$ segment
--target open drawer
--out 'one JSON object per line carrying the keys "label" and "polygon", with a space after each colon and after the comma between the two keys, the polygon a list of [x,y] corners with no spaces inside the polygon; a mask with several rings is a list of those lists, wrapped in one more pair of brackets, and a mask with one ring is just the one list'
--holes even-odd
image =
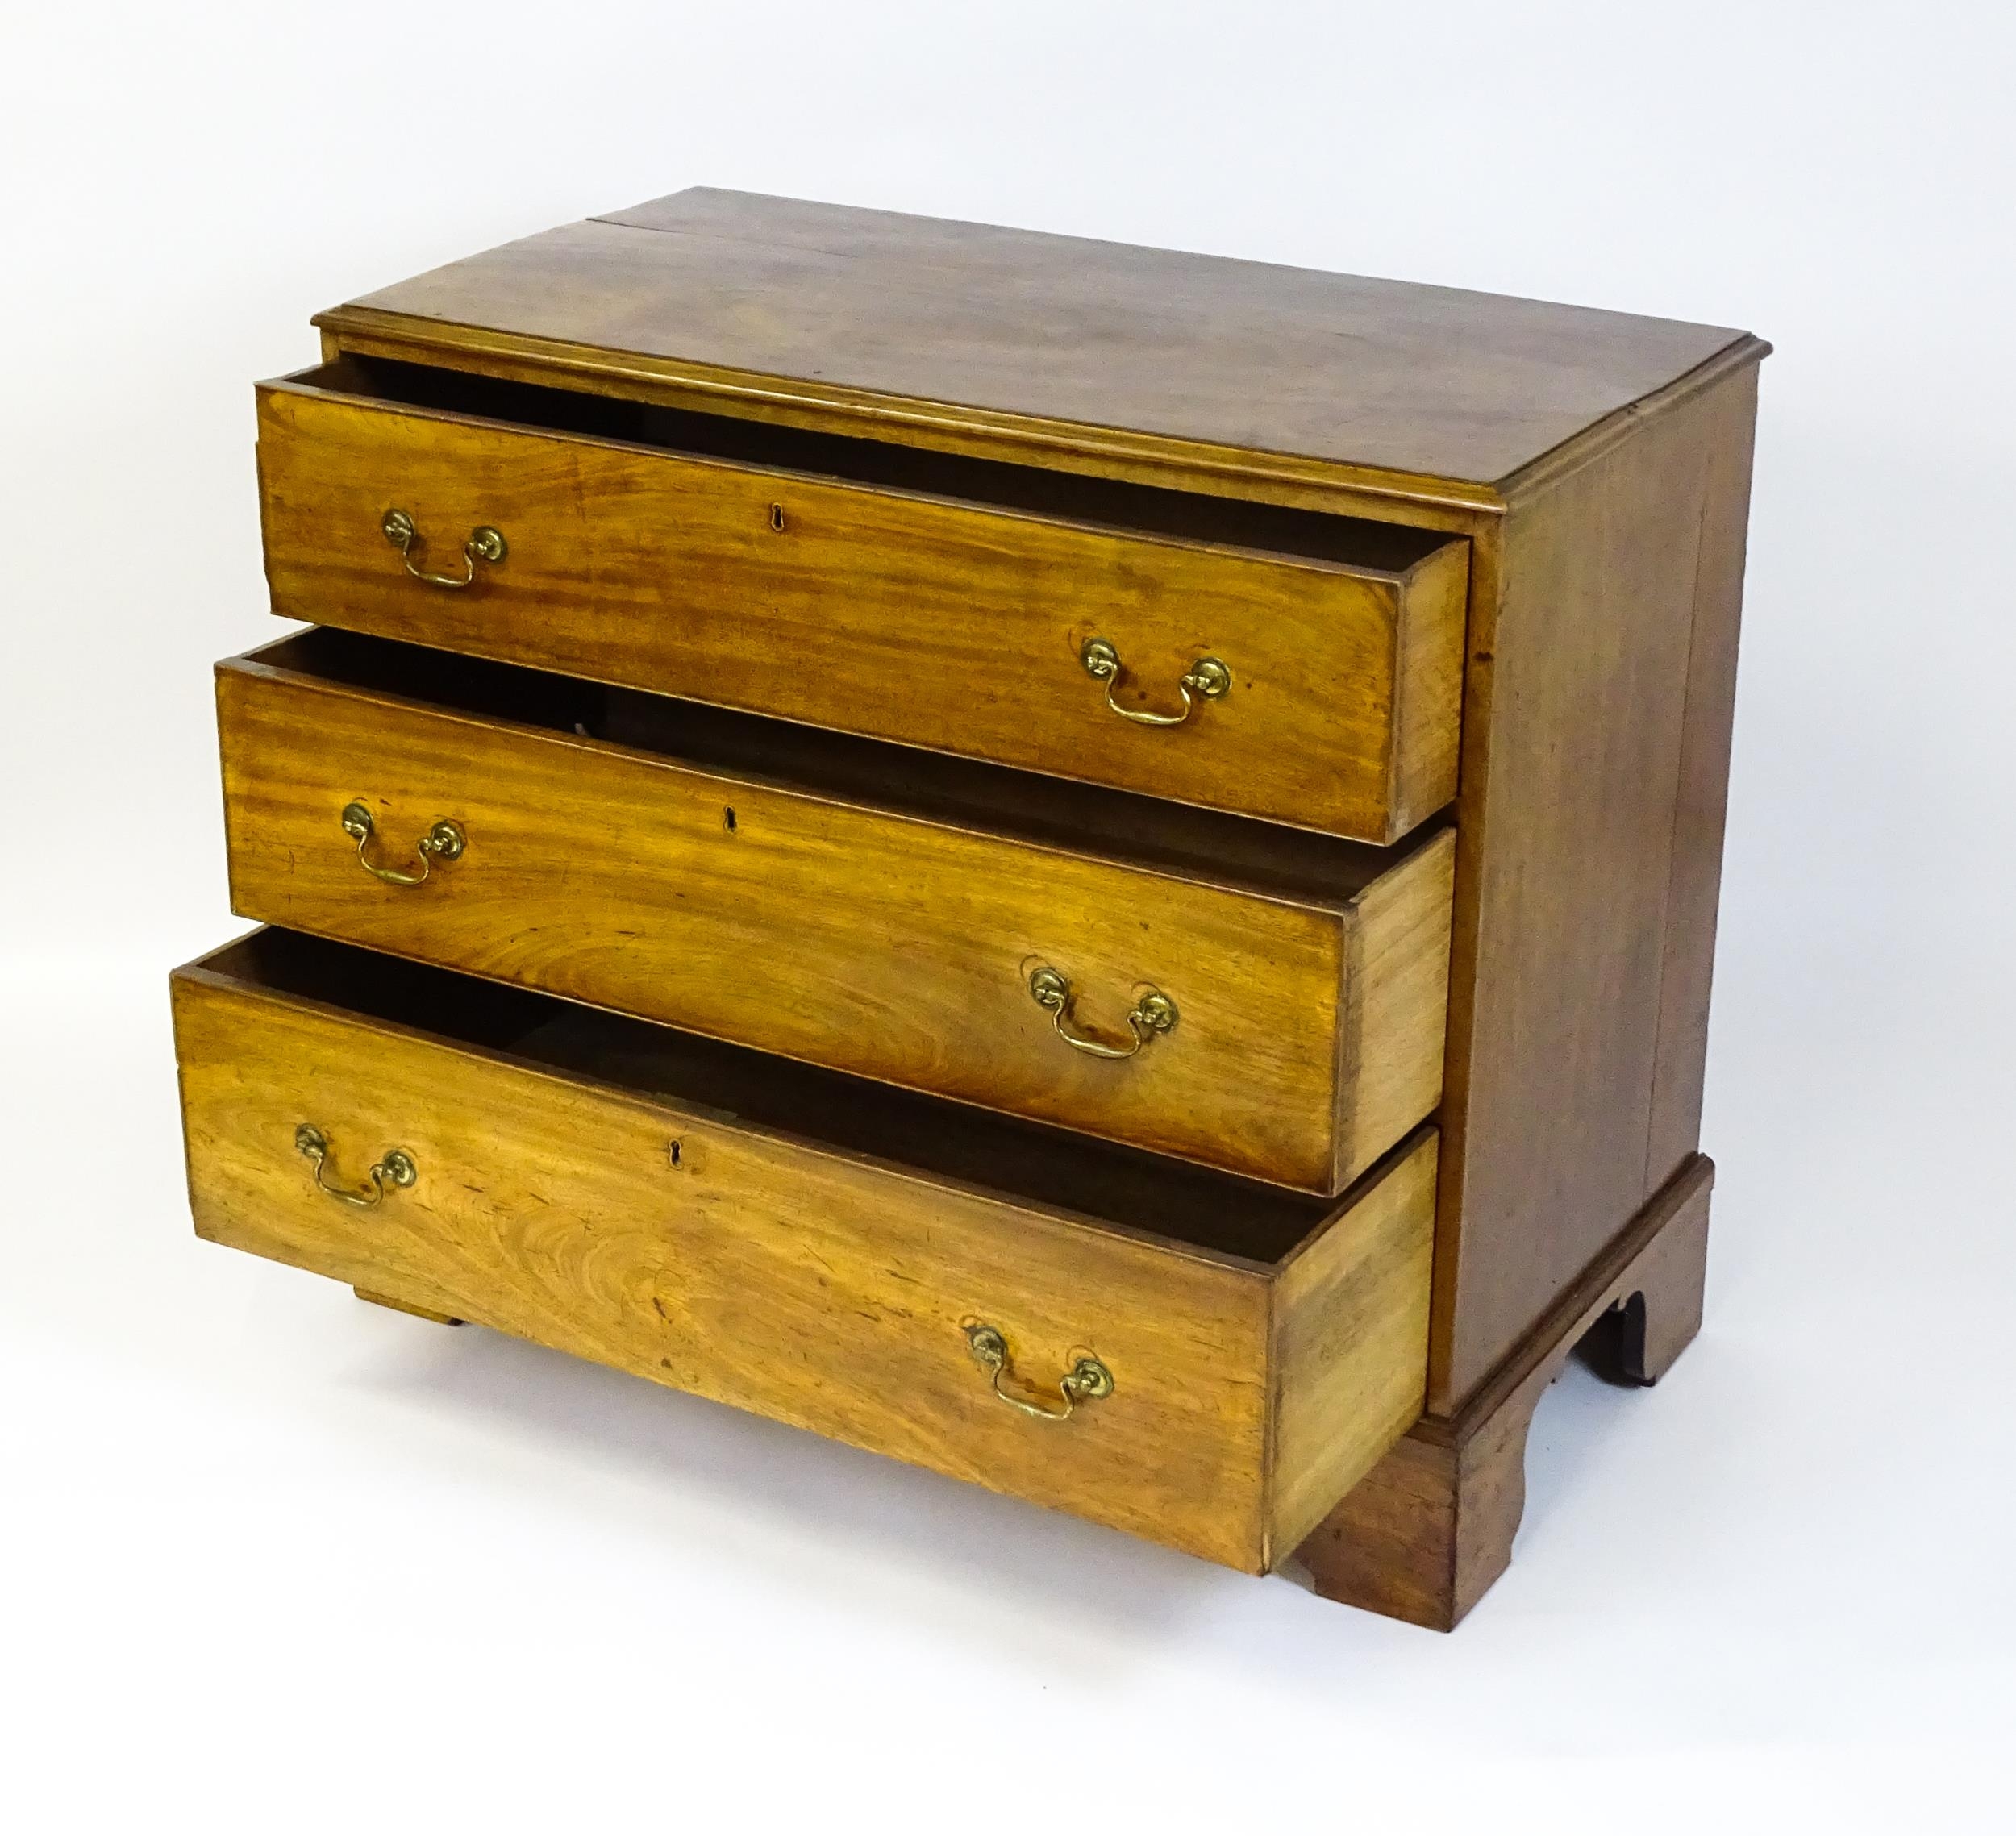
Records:
{"label": "open drawer", "polygon": [[1385,851],[948,759],[918,784],[914,755],[889,746],[335,631],[317,631],[219,666],[218,684],[232,903],[240,914],[529,986],[856,1074],[1042,1120],[1326,1196],[1341,1189],[1434,1110],[1441,1090],[1454,843],[1444,828]]}
{"label": "open drawer", "polygon": [[1423,1397],[1436,1136],[1422,1130],[1339,1202],[1311,1201],[533,995],[286,931],[264,930],[177,972],[173,986],[192,1204],[199,1235],[322,1273],[417,1309],[473,1321],[1254,1572],[1286,1555],[1416,1418]]}
{"label": "open drawer", "polygon": [[1450,802],[1455,792],[1468,547],[1437,533],[942,455],[410,364],[350,358],[260,387],[259,448],[267,570],[277,613],[1385,843]]}

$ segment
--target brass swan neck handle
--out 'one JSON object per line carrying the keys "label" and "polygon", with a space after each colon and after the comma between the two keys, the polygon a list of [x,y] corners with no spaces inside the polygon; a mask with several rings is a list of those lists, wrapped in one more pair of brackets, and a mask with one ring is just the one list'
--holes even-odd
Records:
{"label": "brass swan neck handle", "polygon": [[416,547],[424,551],[426,544],[412,517],[402,509],[394,508],[385,512],[379,527],[388,542],[399,552],[406,572],[414,578],[437,587],[453,590],[466,589],[474,582],[478,561],[494,566],[503,564],[508,554],[508,544],[501,532],[488,524],[477,527],[463,545],[464,573],[460,577],[428,571],[416,564],[413,554]]}
{"label": "brass swan neck handle", "polygon": [[1143,988],[1127,1018],[1133,1039],[1127,1047],[1111,1046],[1077,1030],[1073,1019],[1073,989],[1068,978],[1045,964],[1031,971],[1027,985],[1037,1005],[1052,1014],[1054,1030],[1073,1049],[1089,1056],[1110,1060],[1132,1059],[1154,1038],[1173,1031],[1180,1018],[1175,1002],[1153,986]]}
{"label": "brass swan neck handle", "polygon": [[411,1188],[418,1179],[418,1168],[411,1155],[401,1148],[391,1148],[367,1171],[371,1189],[360,1193],[329,1184],[323,1176],[331,1147],[323,1131],[309,1122],[298,1125],[294,1137],[296,1149],[312,1164],[315,1188],[330,1198],[359,1209],[377,1209],[386,1197],[388,1189]]}
{"label": "brass swan neck handle", "polygon": [[1161,727],[1180,726],[1189,721],[1196,707],[1192,693],[1208,701],[1225,696],[1231,686],[1231,672],[1218,658],[1207,656],[1197,660],[1178,681],[1182,704],[1181,712],[1168,714],[1123,706],[1114,700],[1113,692],[1124,670],[1117,648],[1106,638],[1095,636],[1086,640],[1081,651],[1081,664],[1089,675],[1106,685],[1106,705],[1112,713],[1137,724]]}
{"label": "brass swan neck handle", "polygon": [[985,1322],[974,1322],[964,1327],[970,1350],[977,1362],[992,1372],[992,1390],[999,1400],[1031,1418],[1055,1422],[1068,1420],[1081,1404],[1110,1397],[1115,1387],[1111,1371],[1098,1359],[1089,1353],[1080,1355],[1059,1380],[1058,1388],[1064,1406],[1060,1409],[1016,1394],[1002,1387],[1010,1360],[1005,1336],[998,1327]]}
{"label": "brass swan neck handle", "polygon": [[375,822],[369,807],[360,801],[352,801],[340,813],[342,831],[357,842],[357,859],[365,870],[383,882],[403,888],[421,885],[431,877],[435,860],[452,861],[460,857],[467,845],[466,834],[459,824],[445,818],[437,820],[414,845],[422,865],[418,874],[381,865],[369,859],[367,851],[375,832]]}

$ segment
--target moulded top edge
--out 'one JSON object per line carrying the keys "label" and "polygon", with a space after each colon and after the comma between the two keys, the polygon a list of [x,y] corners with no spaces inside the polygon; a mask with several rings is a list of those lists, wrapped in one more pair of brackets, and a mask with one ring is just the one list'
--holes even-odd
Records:
{"label": "moulded top edge", "polygon": [[340,336],[378,331],[448,349],[509,354],[560,373],[655,377],[717,394],[861,418],[939,418],[980,435],[1193,451],[1202,464],[1242,454],[1391,486],[1439,485],[1453,501],[1489,503],[1496,485],[1747,339],[1735,330],[1451,289],[701,188],[527,237],[360,298],[316,319]]}

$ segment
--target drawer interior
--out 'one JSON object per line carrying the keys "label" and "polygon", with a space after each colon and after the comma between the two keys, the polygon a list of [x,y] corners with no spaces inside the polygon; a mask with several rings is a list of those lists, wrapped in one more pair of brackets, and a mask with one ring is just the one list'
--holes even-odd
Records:
{"label": "drawer interior", "polygon": [[993,1115],[622,1016],[275,927],[252,933],[194,966],[249,991],[315,1003],[439,1039],[452,1047],[501,1053],[532,1067],[802,1139],[816,1146],[922,1171],[1163,1239],[1271,1268],[1352,1201],[1303,1197],[1034,1123]]}
{"label": "drawer interior", "polygon": [[611,742],[677,763],[781,788],[814,792],[916,817],[994,831],[1124,864],[1135,863],[1318,905],[1345,904],[1447,826],[1432,819],[1387,848],[1280,827],[1245,818],[852,735],[329,627],[317,627],[258,649],[246,662],[488,719]]}
{"label": "drawer interior", "polygon": [[910,493],[1128,532],[1325,561],[1362,571],[1401,574],[1452,539],[1446,533],[1048,470],[493,377],[448,368],[348,356],[289,377],[289,383],[352,398],[644,446],[686,456]]}

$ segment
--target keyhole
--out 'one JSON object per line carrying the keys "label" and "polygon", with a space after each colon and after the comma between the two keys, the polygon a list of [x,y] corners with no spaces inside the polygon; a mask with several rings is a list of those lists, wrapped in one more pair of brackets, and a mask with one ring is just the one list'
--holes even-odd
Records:
{"label": "keyhole", "polygon": [[725,831],[731,834],[736,831],[737,826],[737,815],[732,806],[726,806],[724,810],[723,820]]}
{"label": "keyhole", "polygon": [[676,1170],[681,1164],[681,1143],[677,1139],[669,1143],[668,1155],[669,1165]]}
{"label": "keyhole", "polygon": [[784,510],[781,502],[773,502],[770,507],[770,525],[774,531],[782,532],[785,527]]}

